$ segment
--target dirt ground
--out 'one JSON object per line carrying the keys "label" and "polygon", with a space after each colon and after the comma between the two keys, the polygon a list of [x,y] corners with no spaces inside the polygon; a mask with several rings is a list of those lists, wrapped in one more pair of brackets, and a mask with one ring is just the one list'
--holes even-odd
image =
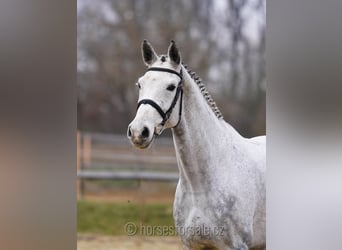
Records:
{"label": "dirt ground", "polygon": [[161,250],[159,249],[168,250],[183,250],[179,237],[151,237],[129,236],[103,236],[91,234],[78,234],[77,241],[77,250],[127,250],[131,249],[144,250]]}

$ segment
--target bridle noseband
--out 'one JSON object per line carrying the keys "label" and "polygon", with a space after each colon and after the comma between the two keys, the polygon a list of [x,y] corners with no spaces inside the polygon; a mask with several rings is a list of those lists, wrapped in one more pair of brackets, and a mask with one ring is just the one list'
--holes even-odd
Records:
{"label": "bridle noseband", "polygon": [[[176,127],[179,123],[181,119],[182,107],[182,99],[183,95],[182,82],[183,79],[182,74],[182,68],[179,74],[177,71],[176,71],[166,68],[152,67],[146,70],[149,71],[155,71],[166,72],[171,73],[177,75],[180,79],[180,80],[177,87],[175,96],[168,110],[164,112],[160,106],[157,103],[150,99],[143,99],[138,102],[137,109],[138,110],[141,104],[148,104],[152,106],[152,107],[156,109],[162,118],[162,122],[159,124],[163,127],[168,120],[180,96],[180,98],[179,119],[177,123],[174,127]],[[160,130],[159,133],[154,132],[157,136],[158,135],[162,132]]]}

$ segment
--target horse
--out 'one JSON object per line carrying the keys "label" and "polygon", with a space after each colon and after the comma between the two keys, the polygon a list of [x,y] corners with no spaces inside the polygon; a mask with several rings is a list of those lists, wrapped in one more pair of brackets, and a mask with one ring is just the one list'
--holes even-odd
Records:
{"label": "horse", "polygon": [[173,212],[174,222],[183,245],[184,250],[193,249],[199,250],[210,249],[227,249],[231,250],[262,249],[266,248],[266,197],[265,182],[266,160],[266,136],[260,136],[252,138],[244,138],[230,125],[223,118],[221,113],[199,77],[182,62],[180,51],[175,42],[171,41],[166,55],[157,55],[150,43],[144,39],[141,47],[143,60],[147,67],[147,71],[136,83],[139,89],[139,98],[135,119],[128,125],[127,135],[132,144],[136,147],[141,149],[148,148],[156,137],[166,129],[171,128],[179,172],[179,178],[175,194]]}

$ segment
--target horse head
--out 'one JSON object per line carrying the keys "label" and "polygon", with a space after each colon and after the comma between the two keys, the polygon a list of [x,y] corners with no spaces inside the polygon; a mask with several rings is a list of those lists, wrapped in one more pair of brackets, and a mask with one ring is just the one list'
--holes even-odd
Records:
{"label": "horse head", "polygon": [[182,99],[182,69],[180,52],[174,41],[170,43],[167,54],[158,56],[148,41],[144,40],[142,44],[142,55],[144,63],[148,66],[147,72],[143,76],[139,78],[136,84],[139,89],[139,96],[138,105],[135,117],[128,127],[127,135],[133,145],[139,148],[144,148],[148,147],[156,136],[162,133],[164,129],[175,127],[179,122],[181,117]]}

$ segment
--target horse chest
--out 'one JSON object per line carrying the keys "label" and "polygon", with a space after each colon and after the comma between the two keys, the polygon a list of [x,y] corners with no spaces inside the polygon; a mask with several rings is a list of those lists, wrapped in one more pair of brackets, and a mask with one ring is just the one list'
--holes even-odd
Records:
{"label": "horse chest", "polygon": [[234,246],[238,249],[246,249],[247,245],[242,242],[250,243],[252,235],[252,221],[247,222],[242,219],[246,219],[243,215],[238,213],[242,208],[234,195],[230,194],[217,196],[213,195],[203,195],[202,193],[192,194],[181,189],[183,187],[177,187],[174,206],[174,218],[178,233],[185,245],[192,249],[221,249]]}
{"label": "horse chest", "polygon": [[210,247],[217,247],[222,245],[222,238],[225,238],[225,234],[224,227],[219,225],[218,218],[215,218],[214,214],[210,213],[210,208],[200,204],[208,204],[205,198],[199,196],[195,198],[187,193],[182,193],[177,189],[175,202],[174,207],[174,218],[178,233],[185,245],[191,246],[191,249],[202,249],[203,246]]}
{"label": "horse chest", "polygon": [[199,227],[208,224],[208,225],[212,224],[212,221],[210,217],[206,214],[205,213],[201,207],[197,206],[196,207],[191,204],[187,203],[189,202],[184,202],[184,203],[176,205],[174,213],[175,221],[177,227]]}

